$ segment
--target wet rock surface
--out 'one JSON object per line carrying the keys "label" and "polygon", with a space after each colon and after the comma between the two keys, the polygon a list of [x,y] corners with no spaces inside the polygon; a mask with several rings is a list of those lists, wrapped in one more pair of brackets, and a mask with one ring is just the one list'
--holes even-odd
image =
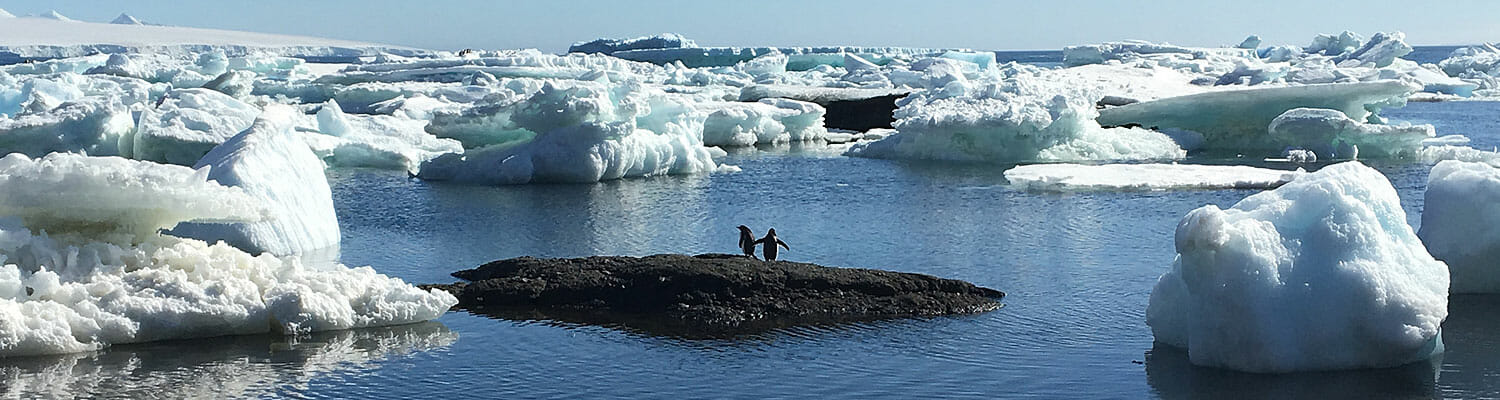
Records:
{"label": "wet rock surface", "polygon": [[458,309],[506,319],[544,319],[630,328],[656,334],[702,338],[731,336],[791,326],[986,312],[997,308],[1004,293],[957,280],[939,278],[927,275],[877,270],[826,267],[813,264],[780,261],[767,262],[737,255],[709,254],[636,257],[601,256],[584,258],[548,259],[525,257],[501,260],[451,274],[468,282],[422,286],[450,291],[459,299]]}

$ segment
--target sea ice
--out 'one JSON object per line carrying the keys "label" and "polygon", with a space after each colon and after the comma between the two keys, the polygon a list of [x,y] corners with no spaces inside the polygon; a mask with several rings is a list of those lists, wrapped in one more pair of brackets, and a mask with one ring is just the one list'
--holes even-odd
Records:
{"label": "sea ice", "polygon": [[220,92],[199,88],[172,90],[165,95],[154,108],[147,108],[141,112],[135,135],[128,141],[130,150],[127,154],[130,158],[181,165],[193,165],[212,149],[241,132],[249,128],[262,110]]}
{"label": "sea ice", "polygon": [[1178,257],[1152,290],[1146,319],[1159,343],[1186,349],[1193,364],[1262,373],[1391,367],[1426,359],[1443,351],[1439,327],[1447,315],[1448,269],[1443,262],[1433,259],[1409,225],[1396,192],[1387,179],[1377,171],[1356,162],[1344,162],[1307,174],[1277,189],[1252,195],[1226,210],[1211,204],[1188,213],[1177,226],[1175,240]]}
{"label": "sea ice", "polygon": [[1500,199],[1500,170],[1491,164],[1456,161],[1441,161],[1433,167],[1428,179],[1421,225],[1418,235],[1434,257],[1447,263],[1452,274],[1452,293],[1500,293],[1500,266],[1493,262],[1500,253],[1500,218],[1490,210]]}
{"label": "sea ice", "polygon": [[[208,180],[209,170],[202,168],[198,169],[111,157],[93,157],[72,153],[53,153],[33,159],[17,152],[0,158],[0,217],[20,217],[29,228],[53,231],[125,232],[154,235],[159,229],[169,228],[181,221],[191,220],[224,221],[256,221],[264,218],[265,211],[257,200],[240,189],[222,186]],[[6,259],[0,254],[0,263]]]}
{"label": "sea ice", "polygon": [[793,100],[767,98],[754,103],[708,103],[701,106],[715,110],[707,116],[703,124],[703,143],[707,146],[744,146],[801,141],[823,140],[827,133],[823,120],[825,109],[817,104]]}
{"label": "sea ice", "polygon": [[1336,154],[1339,146],[1356,146],[1366,157],[1377,158],[1404,156],[1415,156],[1417,151],[1422,148],[1425,140],[1435,137],[1434,128],[1430,125],[1387,125],[1362,123],[1354,120],[1337,110],[1313,108],[1296,108],[1285,112],[1272,121],[1268,127],[1270,139],[1283,146],[1296,146],[1312,151],[1323,159],[1354,158],[1349,154]]}
{"label": "sea ice", "polygon": [[1183,157],[1185,152],[1169,138],[1161,133],[1135,128],[1102,128],[1095,122],[1097,97],[1084,89],[1050,79],[1040,71],[1020,71],[1014,76],[1000,80],[969,82],[956,81],[941,88],[914,93],[898,101],[896,133],[878,141],[856,143],[847,151],[847,155],[860,157],[1005,162],[1109,160],[1134,159],[1174,159]]}
{"label": "sea ice", "polygon": [[1051,191],[1100,190],[1164,190],[1187,189],[1262,189],[1279,187],[1306,173],[1302,170],[1288,171],[1246,166],[1169,164],[1117,164],[1095,165],[1071,164],[1034,164],[1019,166],[1005,171],[1004,175],[1011,183],[1025,190]]}
{"label": "sea ice", "polygon": [[196,164],[195,168],[211,168],[208,178],[224,185],[243,189],[270,210],[270,216],[263,221],[231,223],[183,223],[170,232],[174,235],[208,241],[223,241],[253,254],[265,252],[276,255],[298,254],[336,246],[340,241],[339,228],[333,206],[331,190],[324,175],[324,165],[306,144],[293,130],[295,112],[286,106],[270,106],[256,119],[251,127],[214,148]]}
{"label": "sea ice", "polygon": [[336,101],[330,100],[323,105],[316,115],[318,133],[308,133],[304,137],[317,155],[330,166],[345,167],[367,167],[404,170],[414,174],[421,163],[443,154],[464,152],[462,145],[456,140],[438,138],[424,131],[427,121],[410,119],[386,115],[353,115],[344,113]]}
{"label": "sea ice", "polygon": [[[1374,123],[1381,122],[1374,112],[1380,108],[1405,105],[1406,97],[1420,89],[1416,84],[1405,81],[1362,82],[1223,90],[1184,96],[1172,97],[1099,110],[1098,123],[1107,126],[1137,125],[1156,129],[1175,128],[1201,133],[1205,139],[1204,148],[1263,152],[1277,155],[1285,145],[1268,134],[1268,127],[1276,118],[1295,108],[1316,108],[1340,111],[1352,120]],[[1408,148],[1384,148],[1382,153],[1398,153]],[[1404,140],[1390,145],[1405,145]]]}

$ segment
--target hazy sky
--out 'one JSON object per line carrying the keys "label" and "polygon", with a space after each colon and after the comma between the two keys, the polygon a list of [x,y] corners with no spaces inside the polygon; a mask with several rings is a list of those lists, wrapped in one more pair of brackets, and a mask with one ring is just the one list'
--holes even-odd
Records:
{"label": "hazy sky", "polygon": [[0,0],[0,7],[16,15],[42,13],[52,8],[74,19],[104,23],[124,11],[150,23],[315,36],[439,49],[532,47],[554,52],[564,51],[570,43],[600,37],[630,37],[665,32],[680,32],[704,46],[763,45],[874,45],[992,49],[1059,49],[1063,46],[1124,39],[1141,39],[1199,46],[1236,44],[1248,34],[1260,34],[1267,44],[1307,45],[1314,34],[1352,30],[1367,35],[1377,31],[1405,31],[1408,42],[1416,45],[1459,44],[1500,41],[1500,0],[1430,1],[1343,1],[1311,0],[1214,1],[1173,0],[1149,1],[1113,0],[946,1],[878,0],[603,1],[313,0],[246,0],[176,1],[120,0]]}

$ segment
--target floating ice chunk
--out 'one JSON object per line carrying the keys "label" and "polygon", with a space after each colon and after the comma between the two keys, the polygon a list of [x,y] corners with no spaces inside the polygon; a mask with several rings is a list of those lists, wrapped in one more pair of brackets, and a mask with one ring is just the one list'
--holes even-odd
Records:
{"label": "floating ice chunk", "polygon": [[599,53],[608,55],[618,51],[645,49],[686,48],[698,47],[695,42],[675,33],[665,33],[653,36],[628,39],[616,39],[602,38],[587,42],[574,43],[569,49],[568,53]]}
{"label": "floating ice chunk", "polygon": [[228,71],[221,74],[214,79],[203,85],[203,88],[219,92],[235,98],[244,98],[251,95],[255,87],[255,79],[257,75],[253,72],[247,71]]}
{"label": "floating ice chunk", "polygon": [[0,9],[0,18],[15,18],[15,15],[12,14],[2,9]]}
{"label": "floating ice chunk", "polygon": [[1117,164],[1095,165],[1069,164],[1035,164],[1019,166],[1005,171],[1004,175],[1011,183],[1025,190],[1053,191],[1096,190],[1165,190],[1188,189],[1261,189],[1278,187],[1304,174],[1303,170],[1289,171],[1242,166],[1198,165],[1174,164]]}
{"label": "floating ice chunk", "polygon": [[423,130],[427,122],[385,115],[350,115],[343,112],[336,101],[331,100],[322,106],[316,117],[318,133],[309,133],[305,136],[314,152],[329,165],[343,167],[365,167],[403,170],[414,173],[421,163],[446,153],[459,153],[463,151],[462,145],[456,140],[436,138]]}
{"label": "floating ice chunk", "polygon": [[1445,59],[1439,62],[1438,66],[1449,76],[1463,79],[1464,81],[1475,84],[1478,89],[1491,90],[1500,89],[1500,50],[1493,45],[1486,44],[1457,49]]}
{"label": "floating ice chunk", "polygon": [[1048,79],[1043,75],[1021,74],[1003,81],[987,81],[971,84],[956,82],[940,89],[915,93],[898,102],[896,133],[876,142],[856,143],[847,151],[846,155],[862,157],[1004,162],[1108,160],[1127,159],[1174,159],[1183,157],[1185,152],[1164,134],[1136,128],[1102,128],[1094,121],[1096,97],[1067,84]]}
{"label": "floating ice chunk", "polygon": [[912,89],[884,89],[813,87],[785,85],[769,85],[758,84],[742,87],[737,100],[744,102],[750,102],[770,98],[783,98],[823,104],[838,101],[854,101],[894,95],[904,95],[910,93]]}
{"label": "floating ice chunk", "polygon": [[195,168],[211,167],[209,178],[221,184],[243,189],[270,210],[269,219],[248,223],[183,223],[172,231],[173,235],[211,241],[221,240],[252,253],[268,253],[278,255],[296,254],[335,246],[340,242],[339,229],[322,162],[293,131],[293,110],[284,106],[267,107],[250,128],[214,148],[196,164]]}
{"label": "floating ice chunk", "polygon": [[707,116],[703,124],[703,141],[705,146],[743,146],[800,141],[823,140],[827,133],[823,120],[825,109],[817,104],[785,99],[763,99],[756,103],[720,103],[703,105],[716,110]]}
{"label": "floating ice chunk", "polygon": [[255,257],[222,243],[213,245],[195,240],[156,235],[99,238],[72,233],[35,234],[22,227],[0,223],[0,258],[6,261],[0,268],[0,357],[66,353],[95,350],[118,344],[172,339],[275,332],[291,335],[327,330],[406,324],[434,319],[457,301],[444,291],[424,291],[366,267],[351,268],[340,265],[305,266],[295,258]]}
{"label": "floating ice chunk", "polygon": [[691,68],[731,66],[773,52],[780,52],[788,57],[787,69],[791,71],[807,71],[821,66],[844,67],[845,54],[855,54],[866,60],[879,64],[884,64],[894,59],[910,59],[938,56],[948,51],[961,49],[930,49],[916,48],[832,46],[828,47],[695,47],[625,50],[612,53],[612,56],[628,60],[647,62],[659,65],[679,64]]}
{"label": "floating ice chunk", "polygon": [[1433,164],[1448,160],[1483,163],[1498,167],[1500,167],[1500,152],[1481,150],[1465,146],[1443,145],[1423,147],[1420,152],[1420,156],[1423,162]]}
{"label": "floating ice chunk", "polygon": [[1317,161],[1317,153],[1310,150],[1294,148],[1290,148],[1283,151],[1283,155],[1287,161],[1294,163],[1303,164],[1312,163]]}
{"label": "floating ice chunk", "polygon": [[851,72],[865,70],[878,70],[879,66],[866,60],[858,55],[845,53],[844,58],[845,56],[844,66],[847,71]]}
{"label": "floating ice chunk", "polygon": [[1500,170],[1491,164],[1459,161],[1441,161],[1432,168],[1425,191],[1421,226],[1418,235],[1434,257],[1447,263],[1452,274],[1452,293],[1500,293],[1500,266],[1493,261],[1500,252],[1500,216],[1490,211],[1500,198]]}
{"label": "floating ice chunk", "polygon": [[1337,110],[1313,108],[1296,108],[1285,112],[1272,121],[1268,128],[1271,139],[1282,145],[1300,147],[1313,151],[1323,158],[1354,158],[1349,154],[1339,154],[1336,147],[1341,143],[1357,146],[1369,157],[1414,156],[1417,150],[1423,147],[1425,141],[1435,136],[1434,129],[1431,125],[1403,125],[1397,126],[1359,123]]}
{"label": "floating ice chunk", "polygon": [[[631,177],[714,172],[719,168],[702,142],[702,117],[693,110],[690,100],[667,95],[659,90],[632,84],[623,85],[585,84],[563,88],[549,81],[540,91],[523,100],[509,99],[497,104],[480,106],[466,113],[463,119],[468,126],[489,127],[491,145],[461,154],[444,155],[422,164],[419,177],[426,179],[453,180],[486,184],[515,184],[533,182],[593,182]],[[437,126],[443,119],[441,115],[432,123]]]}
{"label": "floating ice chunk", "polygon": [[741,63],[737,65],[737,68],[752,76],[757,77],[780,74],[783,74],[787,72],[788,57],[780,52],[772,52]]}
{"label": "floating ice chunk", "polygon": [[[49,109],[45,106],[33,112],[24,112],[13,118],[0,118],[0,153],[21,153],[36,157],[53,152],[76,152],[81,151],[97,155],[121,155],[120,140],[129,136],[135,127],[130,110],[117,98],[90,97],[66,102]],[[37,106],[43,103],[31,102]]]}
{"label": "floating ice chunk", "polygon": [[1413,48],[1404,42],[1405,35],[1401,32],[1385,33],[1381,32],[1374,35],[1362,46],[1336,59],[1337,61],[1356,60],[1362,65],[1367,65],[1379,68],[1390,66],[1396,59],[1412,52]]}
{"label": "floating ice chunk", "polygon": [[131,142],[130,158],[182,165],[193,165],[212,149],[251,126],[261,110],[222,93],[207,89],[196,88],[192,89],[177,89],[167,93],[156,107],[144,110],[141,114],[136,132]]}
{"label": "floating ice chunk", "polygon": [[[1374,111],[1383,107],[1404,105],[1407,97],[1421,88],[1413,83],[1401,81],[1364,82],[1226,90],[1148,101],[1100,110],[1098,122],[1106,127],[1133,124],[1160,129],[1175,128],[1198,132],[1204,135],[1206,149],[1257,150],[1271,154],[1278,153],[1286,144],[1273,140],[1266,130],[1271,122],[1289,110],[1297,108],[1316,108],[1338,110],[1355,121],[1380,122]],[[1379,153],[1395,153],[1383,150]]]}
{"label": "floating ice chunk", "polygon": [[0,216],[22,217],[28,227],[52,231],[118,231],[154,235],[157,230],[171,227],[182,221],[197,220],[224,221],[255,221],[263,218],[263,211],[256,200],[237,188],[226,187],[206,180],[209,171],[110,157],[93,157],[69,153],[54,153],[35,159],[14,152],[0,159]]}
{"label": "floating ice chunk", "polygon": [[1186,349],[1193,364],[1262,373],[1390,367],[1426,359],[1442,351],[1440,325],[1447,315],[1448,267],[1431,257],[1408,224],[1395,189],[1381,173],[1355,162],[1345,162],[1303,176],[1275,190],[1252,195],[1226,210],[1210,205],[1191,211],[1178,225],[1175,238],[1178,257],[1152,290],[1146,319],[1159,343]]}
{"label": "floating ice chunk", "polygon": [[1363,42],[1363,37],[1356,33],[1349,31],[1345,31],[1338,35],[1320,34],[1314,38],[1312,44],[1305,48],[1306,53],[1314,53],[1332,56],[1336,56],[1348,53],[1358,48],[1360,48]]}

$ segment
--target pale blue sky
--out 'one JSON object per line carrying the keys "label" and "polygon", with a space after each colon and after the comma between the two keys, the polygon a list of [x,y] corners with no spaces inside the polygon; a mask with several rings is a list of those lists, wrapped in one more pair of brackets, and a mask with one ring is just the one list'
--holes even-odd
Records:
{"label": "pale blue sky", "polygon": [[1063,46],[1123,39],[1141,39],[1199,46],[1235,44],[1249,34],[1260,34],[1268,44],[1306,45],[1314,34],[1352,30],[1367,35],[1376,31],[1404,30],[1409,42],[1417,45],[1460,44],[1500,40],[1500,0],[1434,1],[1325,1],[1310,0],[1216,1],[1165,0],[1160,1],[1100,0],[1014,1],[758,0],[732,1],[532,1],[524,2],[436,0],[267,0],[159,1],[137,0],[0,0],[0,7],[20,16],[54,9],[74,19],[104,22],[124,11],[150,23],[327,37],[439,49],[532,47],[553,52],[563,51],[572,42],[600,37],[630,37],[663,32],[679,32],[706,46],[757,45],[876,45],[994,49],[1059,49]]}

